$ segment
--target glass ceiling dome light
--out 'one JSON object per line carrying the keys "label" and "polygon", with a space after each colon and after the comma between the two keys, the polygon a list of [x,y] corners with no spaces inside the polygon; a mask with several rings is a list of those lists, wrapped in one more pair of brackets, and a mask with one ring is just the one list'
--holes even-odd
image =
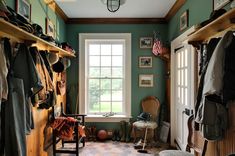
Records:
{"label": "glass ceiling dome light", "polygon": [[111,12],[116,12],[120,7],[120,5],[124,4],[126,0],[101,0],[103,4],[107,5],[107,9]]}

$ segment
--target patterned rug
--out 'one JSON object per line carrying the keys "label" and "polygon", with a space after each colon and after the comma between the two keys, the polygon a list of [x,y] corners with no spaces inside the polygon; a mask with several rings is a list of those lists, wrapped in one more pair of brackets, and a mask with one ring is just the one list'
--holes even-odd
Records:
{"label": "patterned rug", "polygon": [[81,148],[80,147],[79,156],[142,156],[147,155],[152,156],[156,156],[159,152],[160,151],[168,148],[168,145],[164,144],[156,143],[156,145],[154,146],[147,146],[146,149],[148,153],[147,154],[141,153],[140,153],[135,149],[134,148],[134,144],[132,143],[127,143],[111,141],[108,141],[104,142],[86,142],[86,143],[85,147]]}

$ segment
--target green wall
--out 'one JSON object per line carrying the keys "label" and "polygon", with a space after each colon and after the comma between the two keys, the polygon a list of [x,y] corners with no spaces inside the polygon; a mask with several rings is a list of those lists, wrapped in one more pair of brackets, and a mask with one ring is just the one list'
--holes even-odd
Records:
{"label": "green wall", "polygon": [[[65,41],[66,31],[66,25],[64,21],[58,16],[45,4],[44,0],[28,0],[31,5],[31,22],[39,24],[43,29],[45,34],[46,30],[46,17],[47,17],[54,23],[56,32],[56,40],[60,41],[61,42]],[[15,9],[15,0],[6,0],[8,6],[14,9]]]}
{"label": "green wall", "polygon": [[189,26],[188,28],[205,20],[208,19],[212,10],[212,0],[186,0],[186,2],[169,22],[168,27],[168,32],[169,30],[168,37],[169,41],[171,41],[185,31],[186,29],[182,32],[180,30],[180,24],[179,19],[180,21],[180,16],[185,10],[189,10]]}
{"label": "green wall", "polygon": [[[76,86],[78,85],[78,68],[79,61],[78,63],[79,58],[78,45],[79,41],[78,40],[79,33],[131,33],[132,35],[132,78],[132,115],[136,120],[136,116],[141,112],[140,107],[140,102],[145,96],[152,95],[158,97],[161,103],[164,104],[165,100],[165,70],[164,61],[152,55],[151,49],[139,49],[139,38],[148,36],[153,37],[153,31],[157,31],[160,32],[161,38],[167,42],[167,24],[137,24],[120,24],[116,25],[112,24],[97,24],[89,25],[83,24],[77,25],[75,24],[67,25],[67,26],[67,41],[75,48],[77,52],[76,54],[76,58],[72,59],[72,63],[71,67],[67,70],[68,76],[68,91],[71,87],[74,92],[69,94],[73,96],[73,103],[75,103],[77,94],[77,90]],[[154,88],[142,88],[138,87],[138,74],[154,74]],[[153,64],[153,68],[149,69],[142,69],[138,68],[138,56],[153,56]]]}
{"label": "green wall", "polygon": [[[210,15],[213,10],[213,0],[186,0],[186,2],[175,15],[173,18],[171,18],[168,24],[168,40],[171,41],[174,39],[189,28],[193,26],[194,25],[200,24],[202,22],[208,19],[209,19]],[[188,26],[189,27],[181,32],[180,29],[179,22],[181,14],[188,9],[189,15]],[[224,9],[229,10],[230,8],[230,3],[227,4],[227,5],[223,7]]]}

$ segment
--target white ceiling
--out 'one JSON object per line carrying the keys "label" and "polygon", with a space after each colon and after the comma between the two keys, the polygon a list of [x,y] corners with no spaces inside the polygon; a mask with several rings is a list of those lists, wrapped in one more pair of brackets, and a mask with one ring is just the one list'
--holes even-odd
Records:
{"label": "white ceiling", "polygon": [[56,2],[59,6],[69,18],[164,18],[167,14],[176,1],[177,0],[126,0],[125,4],[121,5],[118,11],[114,13],[109,12],[106,7],[101,1],[102,0],[55,0]]}

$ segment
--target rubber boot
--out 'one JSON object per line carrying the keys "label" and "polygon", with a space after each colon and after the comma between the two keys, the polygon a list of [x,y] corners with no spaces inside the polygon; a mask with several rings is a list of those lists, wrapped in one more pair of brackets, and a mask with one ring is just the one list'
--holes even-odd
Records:
{"label": "rubber boot", "polygon": [[120,141],[121,139],[120,135],[120,131],[118,130],[117,129],[116,137],[116,141]]}
{"label": "rubber boot", "polygon": [[121,133],[120,131],[121,142],[125,142],[126,134],[126,122],[124,121],[120,121],[120,125],[121,131],[120,129]]}
{"label": "rubber boot", "polygon": [[112,138],[112,141],[116,141],[117,139],[117,130],[114,130]]}
{"label": "rubber boot", "polygon": [[132,129],[132,124],[129,122],[127,122],[126,125],[126,136],[125,140],[126,142],[130,142],[131,137],[130,137]]}

